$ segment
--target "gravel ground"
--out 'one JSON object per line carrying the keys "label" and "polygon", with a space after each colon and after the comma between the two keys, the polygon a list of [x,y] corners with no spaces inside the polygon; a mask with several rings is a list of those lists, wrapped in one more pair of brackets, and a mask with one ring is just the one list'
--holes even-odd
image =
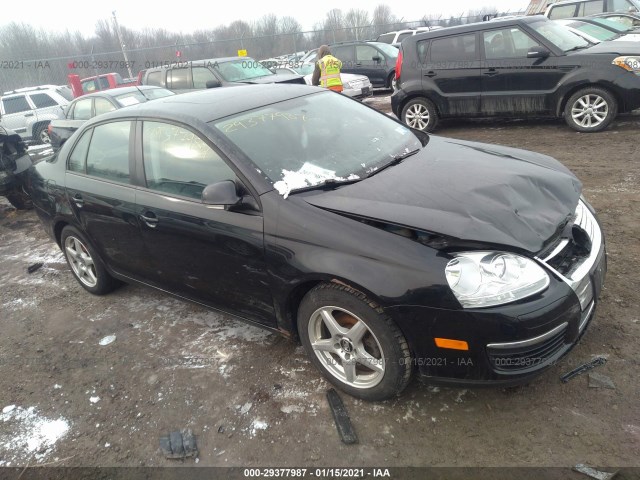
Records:
{"label": "gravel ground", "polygon": [[[586,135],[573,132],[560,121],[444,122],[436,134],[524,148],[552,155],[573,170],[584,183],[584,193],[597,210],[605,230],[609,254],[609,271],[597,315],[583,339],[568,357],[528,385],[515,388],[460,389],[431,387],[414,382],[398,400],[370,404],[342,395],[360,440],[358,445],[344,446],[340,441],[324,396],[328,385],[306,359],[301,347],[273,334],[140,286],[126,286],[103,298],[89,295],[75,282],[57,246],[48,239],[33,212],[18,212],[0,199],[0,306],[3,333],[0,337],[0,390],[2,394],[0,433],[0,466],[50,464],[70,466],[158,466],[175,465],[160,454],[158,438],[173,430],[190,427],[197,436],[199,448],[198,464],[214,466],[381,466],[569,466],[581,463],[604,466],[640,466],[640,418],[637,346],[640,338],[640,263],[639,116],[625,116],[603,133]],[[612,379],[615,388],[589,388],[587,374],[562,385],[558,376],[597,355],[605,355],[609,361],[596,370]],[[376,96],[366,102],[389,113],[389,96]],[[30,275],[26,268],[38,261],[45,265]]]}

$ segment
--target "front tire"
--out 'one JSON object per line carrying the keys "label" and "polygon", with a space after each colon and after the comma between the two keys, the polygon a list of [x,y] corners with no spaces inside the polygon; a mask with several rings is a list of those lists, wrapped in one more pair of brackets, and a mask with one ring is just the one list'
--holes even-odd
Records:
{"label": "front tire", "polygon": [[7,194],[6,197],[13,207],[14,206],[17,210],[28,210],[33,208],[33,204],[31,198],[24,192],[20,190],[15,191]]}
{"label": "front tire", "polygon": [[586,133],[602,131],[609,126],[617,114],[618,108],[617,102],[611,93],[601,88],[593,87],[588,87],[577,92],[569,98],[565,107],[564,117],[568,126],[577,131]]}
{"label": "front tire", "polygon": [[411,356],[407,341],[393,320],[374,302],[361,293],[347,286],[333,283],[323,283],[312,289],[303,299],[298,310],[298,332],[304,347],[312,362],[334,386],[355,397],[370,401],[379,401],[398,396],[411,380]]}
{"label": "front tire", "polygon": [[402,110],[401,115],[402,122],[412,128],[426,132],[430,132],[434,130],[438,122],[438,115],[436,107],[430,100],[423,98],[416,98],[409,101]]}
{"label": "front tire", "polygon": [[61,233],[61,243],[64,255],[76,279],[84,289],[96,295],[103,295],[108,293],[115,289],[119,282],[109,275],[98,255],[80,231],[74,227],[70,226],[65,226]]}

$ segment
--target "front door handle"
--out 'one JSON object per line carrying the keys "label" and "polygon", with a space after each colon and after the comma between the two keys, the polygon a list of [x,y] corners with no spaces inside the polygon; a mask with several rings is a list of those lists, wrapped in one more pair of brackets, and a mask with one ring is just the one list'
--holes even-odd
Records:
{"label": "front door handle", "polygon": [[146,214],[142,214],[141,213],[140,218],[147,226],[151,228],[155,228],[156,227],[158,223],[158,219],[154,213],[148,211],[144,213]]}
{"label": "front door handle", "polygon": [[34,113],[28,113],[24,114],[24,117],[29,117],[34,116]]}
{"label": "front door handle", "polygon": [[490,76],[494,76],[499,74],[499,71],[494,68],[491,68],[486,71],[482,73],[485,75]]}
{"label": "front door handle", "polygon": [[77,206],[78,208],[82,208],[82,207],[84,204],[84,200],[80,194],[75,194],[72,198],[72,199]]}
{"label": "front door handle", "polygon": [[429,77],[433,77],[437,75],[438,74],[434,71],[429,71],[425,73],[424,72],[424,76]]}

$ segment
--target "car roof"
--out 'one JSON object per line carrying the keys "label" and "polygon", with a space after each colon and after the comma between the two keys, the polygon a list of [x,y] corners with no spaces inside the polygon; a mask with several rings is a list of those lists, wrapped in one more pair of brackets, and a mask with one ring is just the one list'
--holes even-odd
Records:
{"label": "car roof", "polygon": [[152,102],[141,103],[95,117],[97,121],[90,120],[90,124],[118,118],[135,117],[154,117],[185,122],[191,119],[206,123],[221,119],[225,117],[271,104],[316,93],[327,92],[324,88],[298,84],[262,84],[260,85],[241,85],[224,88],[214,88],[189,92],[157,99]]}
{"label": "car roof", "polygon": [[541,15],[534,15],[532,16],[525,16],[487,22],[477,22],[464,25],[443,28],[417,34],[406,39],[402,42],[413,41],[417,42],[424,39],[444,37],[455,34],[477,32],[475,31],[491,30],[504,26],[527,23],[532,23],[541,21],[546,22],[551,22],[548,18]]}
{"label": "car roof", "polygon": [[141,91],[157,89],[165,89],[162,87],[145,85],[136,86],[124,87],[109,89],[93,92],[90,94],[86,94],[73,100],[75,101],[87,98],[98,97],[106,97],[104,96],[112,97],[119,96],[124,94],[136,92],[141,90]]}
{"label": "car roof", "polygon": [[60,89],[65,87],[64,86],[52,85],[39,85],[41,86],[30,87],[26,87],[4,92],[2,96],[16,95],[18,94],[31,93],[39,91],[56,90]]}
{"label": "car roof", "polygon": [[236,60],[254,61],[253,58],[244,56],[244,57],[235,56],[233,57],[225,57],[205,59],[195,60],[190,60],[180,61],[170,64],[164,65],[157,67],[147,69],[146,72],[148,72],[160,70],[167,69],[171,67],[179,67],[189,65],[196,65],[196,66],[230,62]]}

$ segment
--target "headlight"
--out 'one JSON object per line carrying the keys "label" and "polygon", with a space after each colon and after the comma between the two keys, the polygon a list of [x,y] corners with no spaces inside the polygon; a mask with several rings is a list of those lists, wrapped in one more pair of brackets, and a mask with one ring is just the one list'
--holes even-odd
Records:
{"label": "headlight", "polygon": [[532,260],[518,255],[501,252],[484,252],[460,252],[448,263],[445,269],[445,275],[448,283],[456,297],[465,308],[478,308],[499,305],[519,300],[535,294],[545,289],[550,283],[549,277],[543,268]]}
{"label": "headlight", "polygon": [[621,56],[616,58],[612,62],[612,64],[616,65],[628,71],[635,73],[636,75],[640,75],[640,56]]}

